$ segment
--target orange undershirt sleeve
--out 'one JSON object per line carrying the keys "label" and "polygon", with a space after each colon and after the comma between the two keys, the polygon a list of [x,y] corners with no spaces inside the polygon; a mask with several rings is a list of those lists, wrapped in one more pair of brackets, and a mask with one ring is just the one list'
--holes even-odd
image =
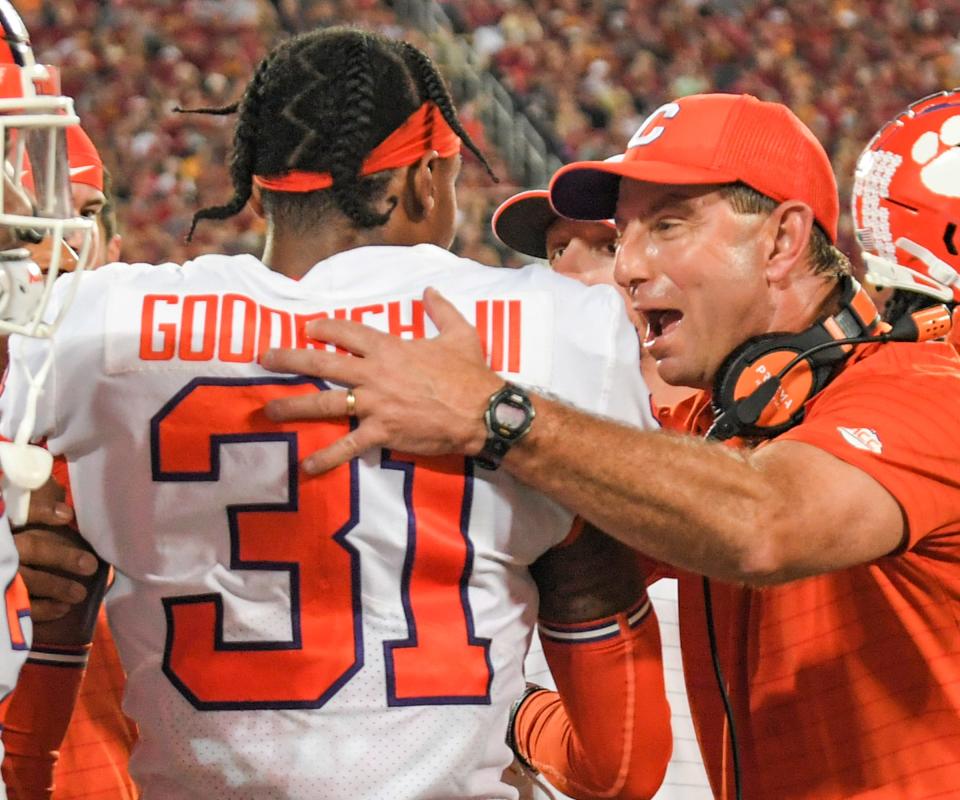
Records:
{"label": "orange undershirt sleeve", "polygon": [[9,800],[49,800],[53,790],[53,772],[59,748],[69,722],[83,676],[89,647],[58,647],[34,645],[30,657],[23,667],[6,713],[2,734],[5,754],[1,769]]}
{"label": "orange undershirt sleeve", "polygon": [[627,611],[605,619],[578,625],[555,625],[541,621],[540,628],[544,652],[559,691],[539,691],[527,695],[513,717],[513,743],[519,757],[549,780],[556,788],[576,799],[611,798],[636,800],[651,797],[661,785],[672,750],[670,711],[665,692],[658,624],[648,597]]}

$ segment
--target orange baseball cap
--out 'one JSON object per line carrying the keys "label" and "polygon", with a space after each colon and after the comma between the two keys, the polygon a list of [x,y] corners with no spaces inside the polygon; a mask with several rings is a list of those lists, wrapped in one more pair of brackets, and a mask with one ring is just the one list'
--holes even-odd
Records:
{"label": "orange baseball cap", "polygon": [[[78,183],[88,185],[100,191],[104,189],[104,168],[100,155],[92,141],[83,129],[78,125],[72,125],[64,128],[70,178],[70,183]],[[31,191],[34,187],[31,167],[28,160],[24,165],[23,184]]]}
{"label": "orange baseball cap", "polygon": [[104,168],[99,152],[85,131],[78,125],[66,127],[66,136],[68,159],[70,171],[70,182],[85,184],[103,192],[104,182]]}
{"label": "orange baseball cap", "polygon": [[762,101],[748,94],[718,94],[689,95],[661,106],[647,118],[630,141],[621,160],[573,162],[559,169],[550,183],[550,199],[554,208],[565,216],[577,219],[605,219],[614,217],[621,178],[664,184],[719,184],[741,182],[776,201],[799,200],[807,204],[832,243],[836,240],[839,214],[838,192],[833,170],[825,150],[807,126],[783,104]]}
{"label": "orange baseball cap", "polygon": [[[566,218],[551,207],[549,190],[525,190],[510,197],[501,204],[493,214],[492,223],[493,232],[501,242],[519,253],[541,259],[548,259],[547,245],[547,230],[557,221]],[[616,228],[610,219],[595,221],[612,229]]]}

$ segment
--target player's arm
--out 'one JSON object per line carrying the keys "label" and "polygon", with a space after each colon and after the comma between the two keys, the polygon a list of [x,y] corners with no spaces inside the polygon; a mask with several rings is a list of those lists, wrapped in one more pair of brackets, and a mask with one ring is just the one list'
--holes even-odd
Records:
{"label": "player's arm", "polygon": [[[53,785],[53,773],[58,751],[71,717],[84,672],[97,614],[107,584],[108,564],[97,559],[81,536],[70,527],[46,525],[33,521],[29,530],[54,556],[50,561],[70,564],[81,551],[95,562],[95,572],[85,576],[73,574],[69,579],[48,570],[37,570],[79,585],[84,595],[82,601],[69,606],[66,612],[45,621],[35,621],[33,629],[33,645],[7,706],[2,734],[5,753],[2,769],[10,800],[38,800],[51,797]],[[47,516],[35,509],[38,499],[34,498],[31,505],[32,519]]]}
{"label": "player's arm", "polygon": [[513,710],[508,740],[519,759],[548,778],[559,789],[574,798],[618,798],[634,800],[651,797],[660,786],[672,749],[670,710],[665,696],[659,629],[634,555],[628,548],[586,524],[581,535],[571,544],[549,550],[531,569],[541,594],[540,627],[544,652],[559,691],[541,690],[526,694]]}

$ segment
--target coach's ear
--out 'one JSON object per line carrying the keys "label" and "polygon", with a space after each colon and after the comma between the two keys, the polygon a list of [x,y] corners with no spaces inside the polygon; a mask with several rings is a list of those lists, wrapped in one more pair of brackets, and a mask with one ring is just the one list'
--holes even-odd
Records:
{"label": "coach's ear", "polygon": [[251,195],[248,201],[248,205],[251,209],[258,217],[263,218],[264,216],[264,212],[260,188],[257,184],[253,184],[251,188]]}
{"label": "coach's ear", "polygon": [[430,215],[436,205],[434,169],[439,158],[438,151],[432,150],[423,155],[416,163],[407,168],[406,179],[406,190],[403,196],[403,210],[412,222],[420,222]]}

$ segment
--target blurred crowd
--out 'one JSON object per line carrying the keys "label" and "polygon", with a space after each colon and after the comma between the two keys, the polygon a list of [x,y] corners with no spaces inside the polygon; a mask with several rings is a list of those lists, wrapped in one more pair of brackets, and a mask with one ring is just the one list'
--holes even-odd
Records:
{"label": "blurred crowd", "polygon": [[[960,0],[445,0],[440,5],[492,71],[498,75],[562,159],[604,158],[620,150],[647,113],[671,97],[705,91],[743,91],[790,105],[826,145],[839,176],[842,204],[848,201],[855,158],[873,131],[911,100],[960,83]],[[126,260],[180,260],[201,252],[257,252],[263,228],[248,211],[229,221],[201,223],[191,244],[184,241],[195,209],[227,201],[232,191],[227,171],[233,117],[177,113],[174,109],[225,105],[239,98],[257,60],[286,31],[334,23],[361,24],[430,48],[424,35],[399,23],[391,4],[362,0],[136,0],[14,0],[30,30],[39,59],[61,66],[65,92],[76,98],[78,111],[113,176]],[[518,188],[492,149],[469,104],[463,108],[468,129],[479,138],[502,181],[494,185],[477,162],[468,158],[460,186],[462,224],[456,246],[459,253],[497,263],[507,255],[489,240],[489,216],[496,204]],[[851,249],[850,224],[846,219],[841,243]]]}
{"label": "blurred crowd", "polygon": [[[810,126],[826,147],[837,172],[843,209],[848,208],[855,160],[875,130],[913,100],[960,83],[960,0],[517,0],[443,0],[442,5],[458,31],[466,35],[565,161],[606,157],[620,151],[647,114],[672,97],[711,91],[745,92],[787,104]],[[844,214],[841,243],[848,253],[853,244],[850,222]]]}

